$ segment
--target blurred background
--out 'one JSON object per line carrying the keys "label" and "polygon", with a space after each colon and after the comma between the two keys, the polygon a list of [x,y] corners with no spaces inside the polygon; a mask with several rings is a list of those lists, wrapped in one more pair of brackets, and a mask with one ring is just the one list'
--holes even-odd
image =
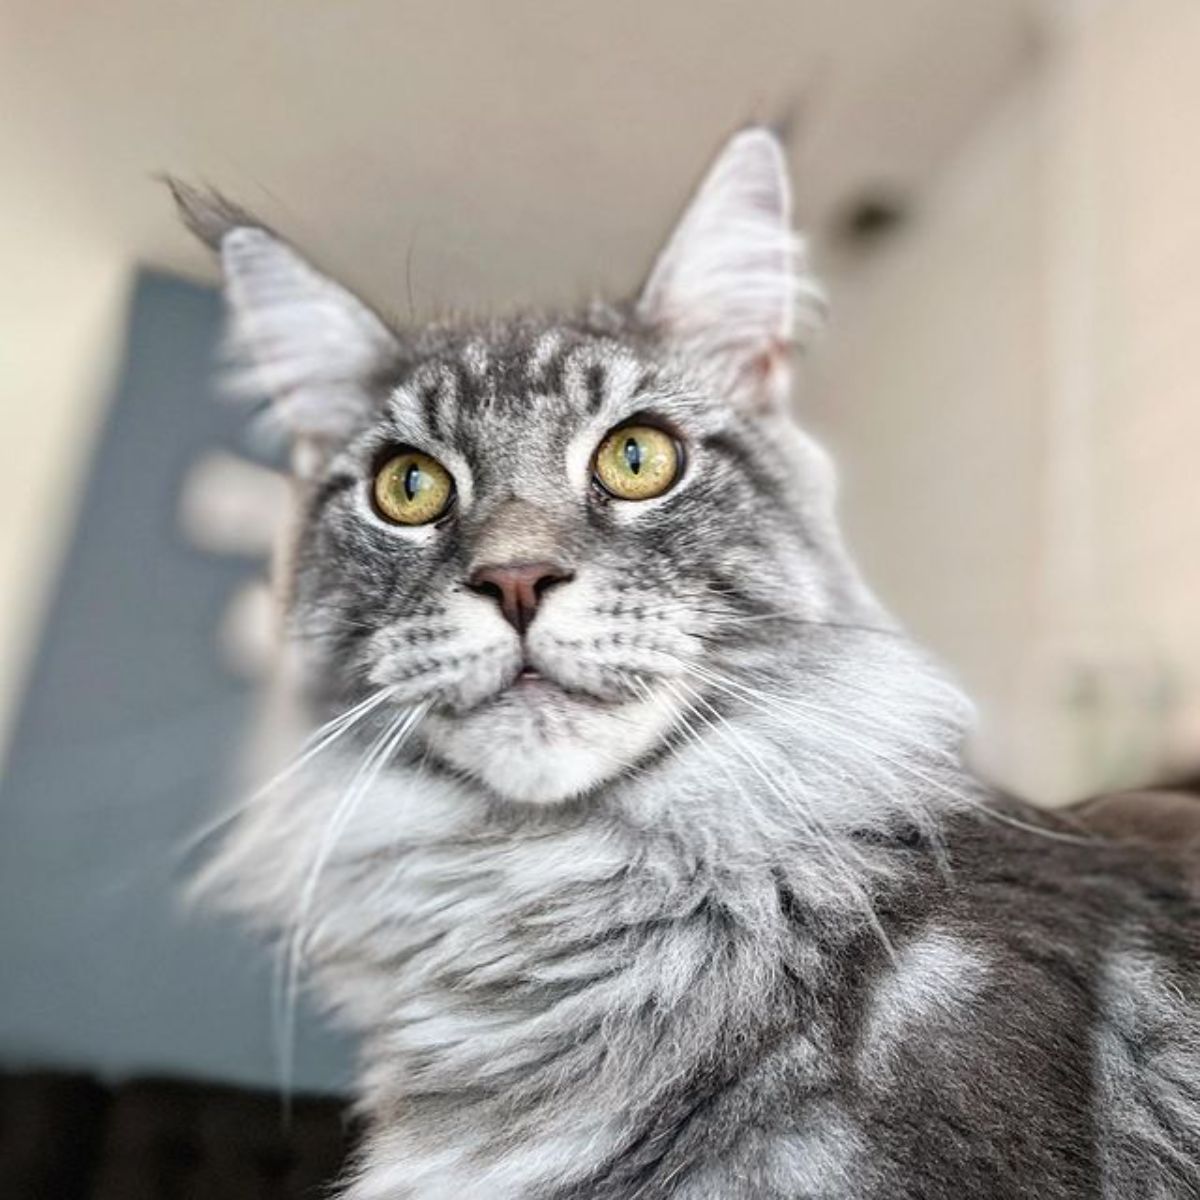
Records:
{"label": "blurred background", "polygon": [[[157,171],[216,185],[272,224],[339,278],[400,318],[630,291],[720,139],[744,121],[787,119],[801,217],[833,301],[831,329],[809,358],[795,408],[842,463],[844,520],[872,581],[905,622],[949,663],[982,706],[975,758],[995,778],[1049,804],[1195,767],[1200,760],[1200,399],[1200,7],[1192,0],[692,0],[688,3],[350,0],[64,3],[0,0],[0,755],[0,1065],[55,1064],[117,1077],[154,1071],[274,1086],[269,963],[233,930],[187,914],[176,898],[189,836],[229,793],[255,712],[254,675],[266,530],[276,493],[237,412],[215,401],[210,369],[221,320],[212,263],[179,227]],[[298,1050],[297,1085],[335,1092],[344,1083],[347,1048],[307,1023]]]}

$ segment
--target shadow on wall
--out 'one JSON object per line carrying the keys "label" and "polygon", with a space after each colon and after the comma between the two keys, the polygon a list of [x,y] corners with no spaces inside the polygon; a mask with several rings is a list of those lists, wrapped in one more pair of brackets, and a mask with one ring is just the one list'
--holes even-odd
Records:
{"label": "shadow on wall", "polygon": [[[245,413],[215,398],[212,372],[222,313],[216,292],[167,277],[147,274],[135,288],[120,379],[78,509],[79,514],[6,759],[0,793],[0,1063],[90,1068],[110,1076],[159,1071],[273,1087],[279,1082],[268,958],[226,922],[188,912],[179,894],[186,879],[185,844],[223,802],[253,700],[248,686],[223,668],[213,643],[231,594],[258,575],[258,559],[220,559],[188,545],[177,525],[180,485],[193,463],[217,446],[240,447]],[[300,1089],[340,1090],[347,1080],[348,1048],[306,1020],[300,1021],[294,1081]]]}

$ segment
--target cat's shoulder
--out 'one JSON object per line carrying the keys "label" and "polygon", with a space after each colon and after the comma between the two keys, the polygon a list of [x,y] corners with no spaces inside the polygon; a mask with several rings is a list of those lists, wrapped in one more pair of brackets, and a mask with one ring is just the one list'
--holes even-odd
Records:
{"label": "cat's shoulder", "polygon": [[1169,786],[1124,791],[1087,799],[1067,811],[1081,827],[1106,837],[1142,845],[1153,851],[1165,852],[1185,860],[1192,859],[1200,876],[1200,777]]}

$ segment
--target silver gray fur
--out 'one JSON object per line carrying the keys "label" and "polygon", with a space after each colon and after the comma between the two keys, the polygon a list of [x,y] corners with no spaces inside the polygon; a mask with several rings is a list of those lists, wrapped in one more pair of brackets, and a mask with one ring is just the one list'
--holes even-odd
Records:
{"label": "silver gray fur", "polygon": [[[792,330],[815,324],[821,304],[792,233],[782,156],[771,134],[748,129],[722,151],[635,302],[578,314],[408,331],[390,326],[245,214],[213,197],[176,187],[186,219],[223,257],[237,354],[293,439],[303,513],[282,579],[303,694],[325,731],[300,766],[246,805],[202,880],[208,893],[276,938],[289,988],[304,975],[335,1016],[363,1034],[360,1098],[368,1133],[344,1194],[352,1200],[725,1200],[1200,1196],[1200,1066],[1194,876],[1184,859],[1041,816],[973,779],[958,757],[969,706],[889,621],[844,552],[834,519],[834,474],[824,454],[787,416]],[[669,425],[687,450],[683,479],[661,499],[636,503],[605,498],[590,481],[591,454],[606,432],[636,413]],[[372,511],[369,482],[382,454],[402,444],[434,454],[455,476],[458,504],[446,520],[417,530],[391,526]],[[547,593],[524,641],[465,580],[479,564],[551,559],[575,575]],[[526,665],[546,682],[514,685]]]}

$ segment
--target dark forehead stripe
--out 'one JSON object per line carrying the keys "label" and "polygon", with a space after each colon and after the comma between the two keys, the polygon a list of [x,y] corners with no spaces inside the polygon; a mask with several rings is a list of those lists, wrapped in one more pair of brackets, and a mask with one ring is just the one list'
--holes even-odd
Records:
{"label": "dark forehead stripe", "polygon": [[633,393],[635,397],[641,396],[655,391],[658,385],[658,378],[656,372],[651,369],[647,369],[642,372],[635,386]]}
{"label": "dark forehead stripe", "polygon": [[587,398],[587,408],[590,413],[597,413],[605,400],[607,381],[607,371],[601,363],[594,363],[587,367],[585,374],[585,387]]}
{"label": "dark forehead stripe", "polygon": [[530,387],[534,390],[549,394],[561,394],[564,385],[565,367],[570,347],[568,339],[560,337],[558,346],[539,365],[537,361],[537,344],[530,347],[526,355],[526,376]]}
{"label": "dark forehead stripe", "polygon": [[568,346],[557,349],[539,370],[535,369],[535,348],[519,340],[513,343],[487,346],[487,362],[482,370],[465,356],[455,360],[453,367],[460,412],[477,413],[496,407],[508,409],[523,405],[532,394],[560,395],[563,387],[564,365],[568,355]]}
{"label": "dark forehead stripe", "polygon": [[427,427],[435,437],[442,437],[445,432],[442,427],[441,406],[443,395],[443,387],[441,381],[434,381],[421,384],[418,392],[419,400]]}
{"label": "dark forehead stripe", "polygon": [[[534,398],[545,397],[570,403],[581,415],[596,413],[609,399],[614,380],[613,363],[639,353],[635,344],[615,329],[600,330],[568,323],[554,325],[518,323],[488,327],[456,336],[443,334],[414,349],[423,355],[403,380],[432,435],[443,438],[457,437],[463,419],[491,412],[519,415]],[[655,371],[647,365],[638,384],[646,392],[654,386]]]}
{"label": "dark forehead stripe", "polygon": [[460,359],[453,364],[457,395],[457,399],[461,409],[467,411],[478,411],[490,406],[495,397],[495,393],[489,373],[480,373],[469,363]]}
{"label": "dark forehead stripe", "polygon": [[419,410],[426,428],[434,438],[448,438],[453,436],[458,384],[456,374],[441,355],[430,357],[411,365],[405,373],[393,382],[392,397],[403,405],[414,404]]}

